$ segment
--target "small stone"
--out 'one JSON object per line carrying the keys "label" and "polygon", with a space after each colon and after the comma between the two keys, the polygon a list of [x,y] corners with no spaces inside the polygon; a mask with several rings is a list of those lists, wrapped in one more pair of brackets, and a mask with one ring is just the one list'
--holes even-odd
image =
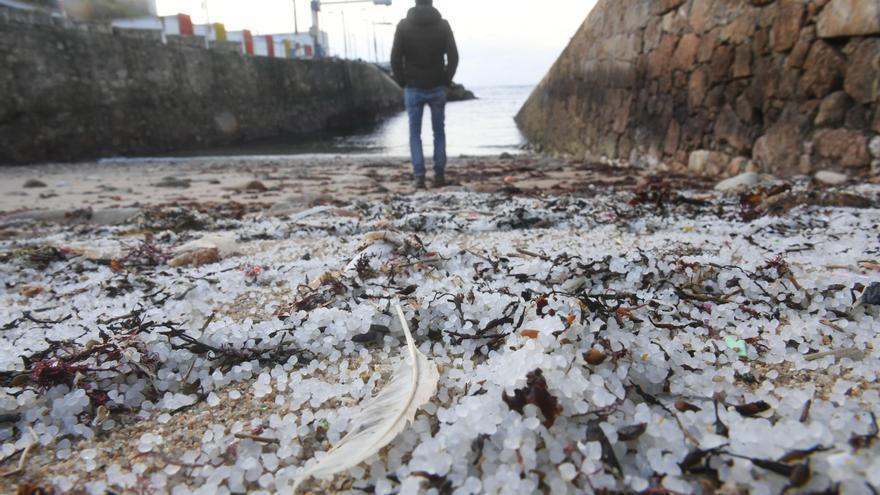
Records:
{"label": "small stone", "polygon": [[248,191],[253,191],[264,192],[268,190],[268,189],[261,181],[257,180],[253,180],[243,185],[242,189]]}
{"label": "small stone", "polygon": [[186,189],[191,186],[191,180],[187,179],[181,179],[174,177],[165,177],[159,182],[153,185],[156,187],[163,188],[175,188]]}
{"label": "small stone", "polygon": [[880,283],[875,282],[870,285],[864,292],[861,299],[863,304],[870,305],[880,305]]}
{"label": "small stone", "polygon": [[34,179],[28,179],[23,186],[23,188],[42,188],[49,187],[44,182]]}
{"label": "small stone", "polygon": [[834,186],[841,185],[847,182],[850,179],[847,175],[836,172],[824,170],[818,172],[814,175],[814,179],[818,182],[827,185]]}
{"label": "small stone", "polygon": [[723,181],[717,184],[715,188],[718,191],[727,193],[745,190],[755,186],[762,182],[761,176],[755,173],[747,172]]}
{"label": "small stone", "polygon": [[876,136],[872,138],[869,144],[869,149],[871,154],[873,158],[880,159],[880,136]]}
{"label": "small stone", "polygon": [[604,352],[598,349],[593,348],[588,351],[584,356],[585,361],[592,366],[597,366],[602,364],[606,360],[607,356]]}
{"label": "small stone", "polygon": [[691,173],[699,175],[712,176],[716,176],[724,170],[730,162],[730,158],[725,154],[720,152],[704,150],[698,150],[691,153],[689,157],[688,168]]}

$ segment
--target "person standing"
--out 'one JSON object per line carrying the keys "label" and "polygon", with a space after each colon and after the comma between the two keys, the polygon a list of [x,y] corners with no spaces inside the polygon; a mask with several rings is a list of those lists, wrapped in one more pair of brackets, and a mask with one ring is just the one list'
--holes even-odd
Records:
{"label": "person standing", "polygon": [[397,26],[391,56],[392,71],[396,81],[405,88],[405,104],[409,118],[411,155],[416,189],[425,189],[426,168],[421,136],[424,105],[430,106],[434,143],[434,187],[445,187],[446,148],[445,121],[446,88],[452,81],[459,63],[459,55],[451,26],[433,6],[432,0],[416,0],[416,5]]}

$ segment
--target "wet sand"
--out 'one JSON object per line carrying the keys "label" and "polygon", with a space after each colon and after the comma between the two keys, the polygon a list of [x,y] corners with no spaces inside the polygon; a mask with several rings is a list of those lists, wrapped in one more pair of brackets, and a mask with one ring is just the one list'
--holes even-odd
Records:
{"label": "wet sand", "polygon": [[[53,217],[84,209],[95,211],[152,206],[180,202],[232,202],[294,210],[330,200],[375,199],[413,191],[409,160],[403,157],[313,155],[288,157],[162,159],[105,161],[79,164],[0,168],[0,215],[40,210],[44,216]],[[447,171],[448,186],[443,191],[497,192],[502,191],[529,194],[589,193],[596,188],[634,186],[643,171],[522,154],[497,157],[462,157],[451,159]],[[46,187],[25,188],[29,181],[38,181]]]}

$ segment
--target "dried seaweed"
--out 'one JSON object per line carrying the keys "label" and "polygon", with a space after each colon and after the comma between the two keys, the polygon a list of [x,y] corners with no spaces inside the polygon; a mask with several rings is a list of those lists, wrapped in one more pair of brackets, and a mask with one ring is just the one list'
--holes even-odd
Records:
{"label": "dried seaweed", "polygon": [[502,395],[502,399],[510,408],[522,414],[525,406],[528,404],[532,404],[538,407],[545,419],[543,423],[547,428],[552,427],[555,422],[557,416],[562,413],[562,407],[557,398],[548,391],[547,384],[541,369],[537,369],[527,374],[527,383],[524,388],[516,389],[513,396],[508,396],[505,391]]}

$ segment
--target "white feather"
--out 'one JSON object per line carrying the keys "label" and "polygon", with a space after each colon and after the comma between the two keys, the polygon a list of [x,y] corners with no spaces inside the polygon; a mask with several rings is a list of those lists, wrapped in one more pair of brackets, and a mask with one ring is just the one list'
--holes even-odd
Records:
{"label": "white feather", "polygon": [[408,356],[395,371],[389,384],[363,408],[359,415],[352,419],[349,431],[345,437],[325,455],[298,474],[294,487],[294,492],[302,482],[312,477],[327,478],[356,466],[379,451],[393,440],[415,417],[416,412],[436,394],[439,375],[437,365],[417,349],[401,308],[397,306],[397,312],[405,333]]}

